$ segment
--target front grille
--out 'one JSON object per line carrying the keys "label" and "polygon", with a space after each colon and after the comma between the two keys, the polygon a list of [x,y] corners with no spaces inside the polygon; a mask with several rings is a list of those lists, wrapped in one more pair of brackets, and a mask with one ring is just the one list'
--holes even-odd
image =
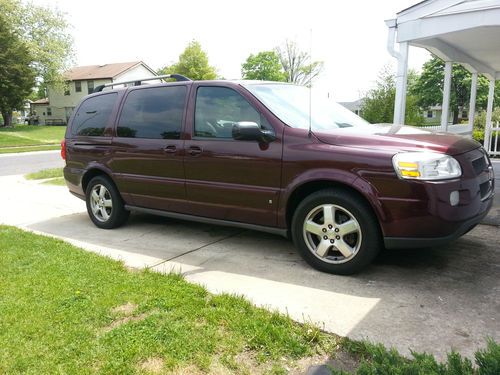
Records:
{"label": "front grille", "polygon": [[479,158],[472,161],[472,163],[473,169],[476,175],[477,175],[484,171],[488,168],[488,164],[485,156],[484,155]]}

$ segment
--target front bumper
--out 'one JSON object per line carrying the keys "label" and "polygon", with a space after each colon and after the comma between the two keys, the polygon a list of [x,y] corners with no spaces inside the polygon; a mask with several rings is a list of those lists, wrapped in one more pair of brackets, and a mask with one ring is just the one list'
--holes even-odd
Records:
{"label": "front bumper", "polygon": [[453,233],[440,237],[425,238],[421,237],[384,237],[384,246],[388,249],[397,249],[420,248],[439,246],[444,245],[457,239],[467,233],[480,223],[488,213],[493,203],[493,199],[490,199],[488,207],[483,213],[465,221],[458,225]]}
{"label": "front bumper", "polygon": [[[378,191],[382,194],[379,198],[383,208],[385,216],[381,223],[386,248],[415,248],[441,245],[456,239],[469,231],[487,215],[493,204],[495,182],[491,164],[482,149],[477,149],[463,154],[454,156],[461,164],[463,175],[458,179],[431,182],[400,180],[392,185],[386,184],[386,188]],[[451,192],[458,193],[459,199],[458,204],[452,205],[450,199]]]}

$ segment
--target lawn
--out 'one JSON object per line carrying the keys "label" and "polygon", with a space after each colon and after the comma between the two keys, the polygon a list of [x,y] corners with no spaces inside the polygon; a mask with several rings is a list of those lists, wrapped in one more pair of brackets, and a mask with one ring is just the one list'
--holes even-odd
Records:
{"label": "lawn", "polygon": [[5,128],[0,126],[0,153],[15,152],[36,151],[42,149],[58,149],[61,140],[63,139],[66,128],[65,126],[44,126],[16,125],[13,127]]}
{"label": "lawn", "polygon": [[260,368],[273,372],[283,373],[285,366],[291,366],[297,359],[333,349],[337,337],[327,335],[312,326],[296,324],[285,316],[254,307],[242,298],[225,295],[211,295],[202,287],[187,283],[179,275],[163,275],[147,271],[139,272],[127,270],[121,263],[80,250],[62,241],[36,235],[10,227],[0,226],[0,318],[0,373],[31,373],[36,374],[63,373],[98,373],[121,374],[146,372],[151,369],[189,373],[219,369],[229,372],[244,373]]}
{"label": "lawn", "polygon": [[25,178],[31,180],[46,180],[42,182],[45,184],[57,185],[62,186],[66,185],[63,175],[63,168],[54,168],[52,169],[47,169],[25,175]]}
{"label": "lawn", "polygon": [[[446,363],[439,365],[431,355],[416,353],[411,361],[382,346],[363,342],[355,342],[322,332],[313,325],[296,323],[284,315],[253,306],[242,297],[210,294],[202,287],[188,283],[180,276],[128,269],[122,263],[81,250],[63,241],[0,225],[0,373],[39,374],[119,374],[152,373],[195,374],[206,373],[285,374],[291,371],[305,372],[308,359],[320,360],[340,354],[351,362],[348,370],[363,374],[471,374],[498,375],[500,371],[500,345],[489,340],[487,349],[476,352],[476,367],[456,353],[451,353]],[[332,363],[332,374],[347,374],[346,368]]]}

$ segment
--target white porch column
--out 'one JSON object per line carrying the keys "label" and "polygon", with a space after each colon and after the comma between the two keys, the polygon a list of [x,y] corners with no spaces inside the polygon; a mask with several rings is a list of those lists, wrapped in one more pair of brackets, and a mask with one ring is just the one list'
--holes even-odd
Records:
{"label": "white porch column", "polygon": [[484,142],[484,147],[488,153],[490,150],[490,138],[492,123],[493,102],[494,96],[495,84],[495,80],[496,79],[492,78],[489,83],[489,90],[487,107],[486,118]]}
{"label": "white porch column", "polygon": [[441,131],[447,131],[448,127],[449,110],[450,98],[451,85],[452,65],[452,61],[446,61],[445,64],[444,80],[443,95],[442,109],[441,122]]}
{"label": "white porch column", "polygon": [[475,114],[476,100],[477,88],[478,72],[473,72],[472,75],[470,98],[469,113],[469,127],[472,132],[473,130],[474,120]]}
{"label": "white porch column", "polygon": [[394,124],[404,124],[405,120],[406,91],[407,89],[407,78],[408,56],[408,51],[409,47],[407,42],[403,42],[399,44],[399,48],[398,67],[396,79],[396,94],[393,120]]}

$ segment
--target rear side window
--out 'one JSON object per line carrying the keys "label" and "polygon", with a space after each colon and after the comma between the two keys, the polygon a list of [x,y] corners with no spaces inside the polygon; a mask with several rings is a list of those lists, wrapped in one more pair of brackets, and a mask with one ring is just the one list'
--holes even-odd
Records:
{"label": "rear side window", "polygon": [[79,108],[73,119],[71,133],[72,135],[87,136],[103,136],[118,95],[115,93],[110,93],[89,98],[85,100]]}
{"label": "rear side window", "polygon": [[167,87],[158,87],[135,90],[131,91],[126,98],[120,118],[116,134],[120,137],[139,138],[162,139],[179,139],[181,131],[183,114],[186,95],[186,86],[169,86]]}

